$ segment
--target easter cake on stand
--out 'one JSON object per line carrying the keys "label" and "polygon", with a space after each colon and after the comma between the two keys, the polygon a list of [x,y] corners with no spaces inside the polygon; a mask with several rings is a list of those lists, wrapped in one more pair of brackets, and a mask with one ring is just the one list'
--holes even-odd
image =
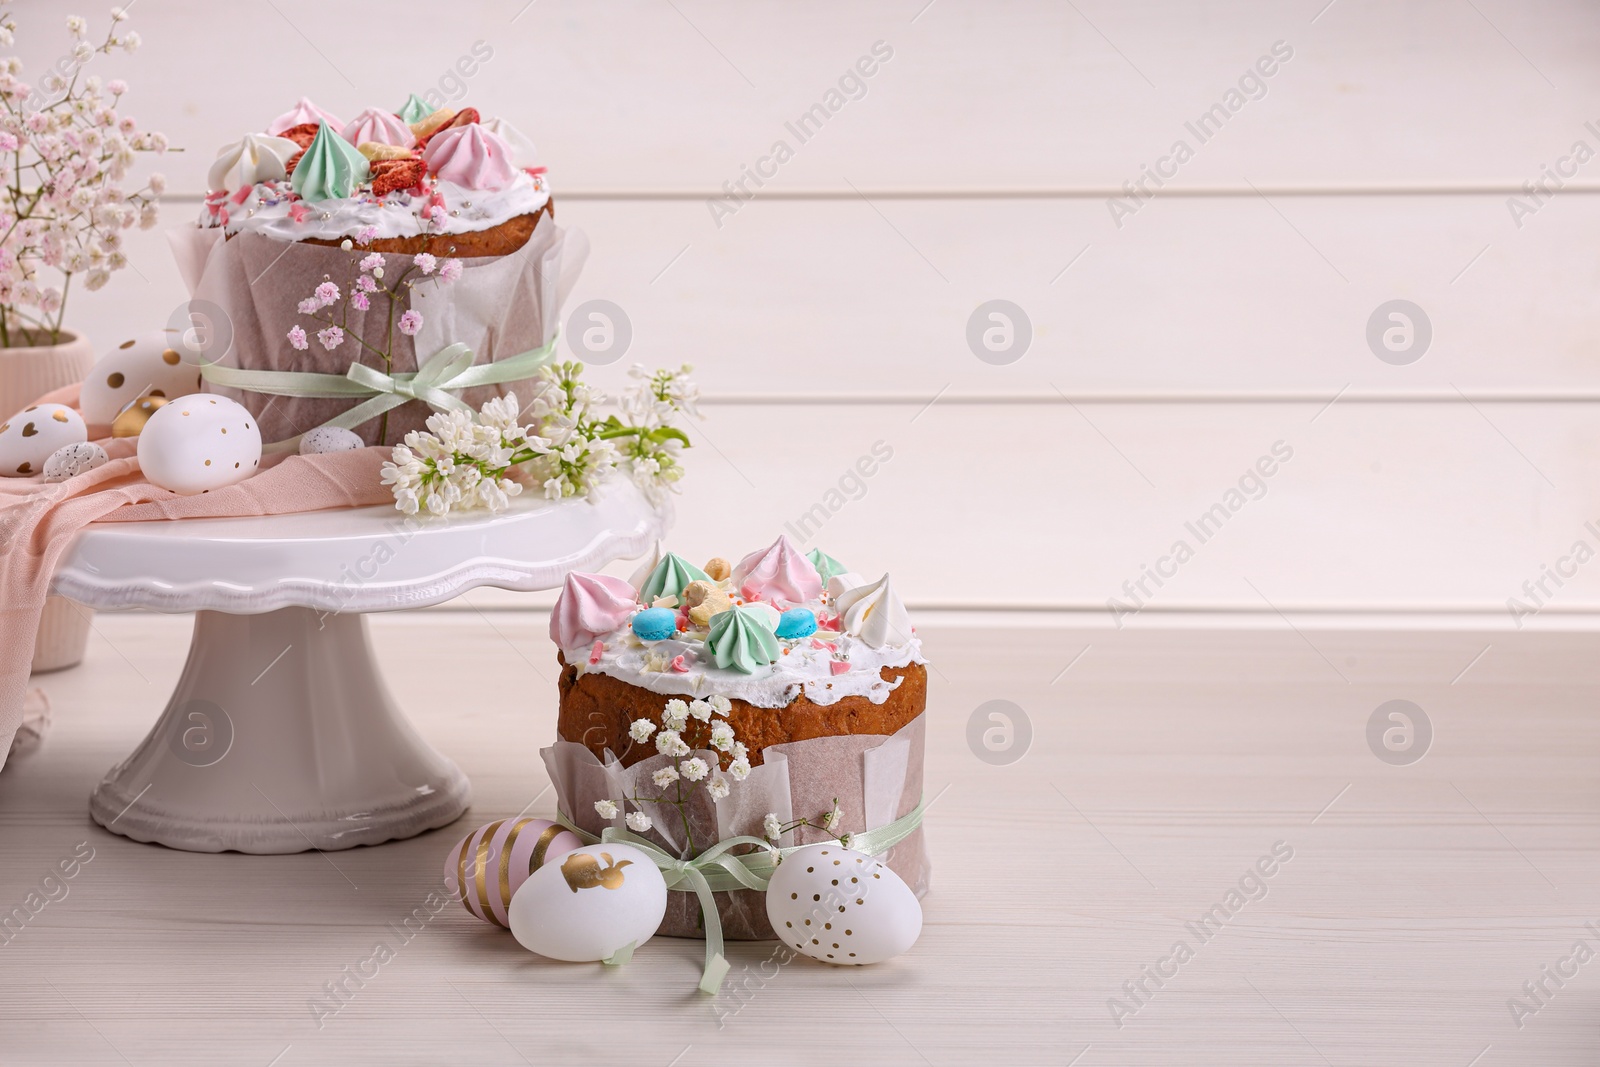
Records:
{"label": "easter cake on stand", "polygon": [[208,173],[209,191],[195,228],[173,236],[173,248],[191,292],[190,317],[212,319],[198,359],[207,390],[235,399],[256,416],[266,443],[290,441],[320,425],[355,434],[363,444],[397,444],[408,431],[422,428],[432,402],[449,396],[473,409],[513,391],[528,396],[536,370],[552,357],[560,306],[586,256],[586,241],[557,228],[545,168],[536,165],[532,145],[508,123],[470,108],[434,110],[414,96],[397,112],[371,107],[346,122],[304,99],[273,121],[220,150]]}

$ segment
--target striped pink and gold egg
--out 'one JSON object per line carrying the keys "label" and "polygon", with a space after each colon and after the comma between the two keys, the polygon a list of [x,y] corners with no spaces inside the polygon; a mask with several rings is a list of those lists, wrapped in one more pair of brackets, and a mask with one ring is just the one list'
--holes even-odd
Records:
{"label": "striped pink and gold egg", "polygon": [[507,909],[513,895],[533,871],[583,845],[582,840],[565,827],[544,819],[524,817],[492,822],[480,827],[458,842],[447,855],[444,867],[446,884],[471,914],[480,919],[502,927],[509,927]]}

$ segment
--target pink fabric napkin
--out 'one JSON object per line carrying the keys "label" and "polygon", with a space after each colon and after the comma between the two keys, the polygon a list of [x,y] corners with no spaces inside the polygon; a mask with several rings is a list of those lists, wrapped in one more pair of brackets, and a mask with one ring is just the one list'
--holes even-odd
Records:
{"label": "pink fabric napkin", "polygon": [[[101,439],[112,460],[97,469],[61,483],[44,483],[36,478],[0,478],[0,769],[21,721],[37,629],[54,570],[76,532],[91,522],[273,515],[387,503],[394,499],[378,478],[390,450],[378,447],[314,456],[282,455],[263,456],[261,471],[244,482],[206,494],[182,497],[144,481],[135,457],[137,438]],[[49,393],[38,402],[77,404],[78,385]]]}

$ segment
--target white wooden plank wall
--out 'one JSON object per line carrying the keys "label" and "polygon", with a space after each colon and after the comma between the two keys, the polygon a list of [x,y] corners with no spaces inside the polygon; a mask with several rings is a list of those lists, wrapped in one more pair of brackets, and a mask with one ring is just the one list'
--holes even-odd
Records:
{"label": "white wooden plank wall", "polygon": [[[1581,2],[1013,3],[581,3],[511,0],[371,9],[291,0],[229,13],[198,1],[144,0],[133,11],[143,50],[104,65],[133,83],[128,110],[187,149],[163,162],[174,192],[167,222],[190,217],[215,148],[270,119],[302,92],[341,115],[452,82],[451,67],[480,39],[495,52],[465,83],[464,100],[522,126],[549,163],[563,224],[587,230],[595,251],[574,300],[611,299],[633,322],[633,350],[598,378],[619,382],[625,362],[696,363],[710,402],[680,514],[679,543],[692,555],[729,554],[763,542],[818,503],[878,440],[894,455],[823,527],[815,543],[862,570],[890,566],[914,603],[963,607],[1100,608],[1150,566],[1174,572],[1145,590],[1146,620],[1171,610],[1449,610],[1513,624],[1505,601],[1558,565],[1571,573],[1540,596],[1550,614],[1600,608],[1600,564],[1562,564],[1578,540],[1599,550],[1600,502],[1588,476],[1595,458],[1597,222],[1600,161],[1590,161],[1538,202],[1520,190],[1583,143],[1600,151],[1600,11]],[[78,322],[106,344],[161,321],[184,295],[158,232],[131,241],[136,268],[78,306]],[[993,298],[1022,306],[1035,334],[1023,358],[1001,367],[978,360],[965,339],[972,311]],[[1369,315],[1394,298],[1420,305],[1433,327],[1426,355],[1407,366],[1380,361],[1365,340]],[[1187,528],[1281,440],[1294,452],[1204,545]],[[1194,151],[1153,197],[1115,224],[1107,202],[1184,139]],[[872,73],[802,144],[789,127],[880,42]],[[42,4],[18,12],[34,70],[59,52],[61,6]],[[1188,127],[1252,71],[1270,69],[1204,144]],[[717,220],[706,201],[758,164],[770,174],[753,199]],[[780,166],[760,163],[780,138],[795,150]],[[1194,558],[1161,564],[1183,538]],[[1512,218],[1511,195],[1538,209]]]}

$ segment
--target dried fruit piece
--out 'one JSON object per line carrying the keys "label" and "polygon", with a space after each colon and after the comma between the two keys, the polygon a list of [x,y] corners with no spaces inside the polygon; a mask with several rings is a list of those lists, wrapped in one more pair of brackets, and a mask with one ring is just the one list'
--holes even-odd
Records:
{"label": "dried fruit piece", "polygon": [[453,109],[443,108],[410,125],[413,135],[417,138],[419,145],[435,132],[451,124],[457,114]]}
{"label": "dried fruit piece", "polygon": [[397,190],[410,188],[419,185],[425,173],[425,167],[421,160],[413,158],[406,159],[386,159],[374,161],[371,165],[372,194],[377,198]]}
{"label": "dried fruit piece", "polygon": [[357,151],[370,161],[414,158],[414,154],[410,149],[378,142],[366,141],[357,146]]}
{"label": "dried fruit piece", "polygon": [[277,135],[295,142],[302,150],[308,147],[315,138],[319,129],[319,124],[307,122],[290,128]]}
{"label": "dried fruit piece", "polygon": [[285,162],[285,177],[287,178],[293,174],[298,163],[305,154],[305,150],[304,149],[296,153]]}

